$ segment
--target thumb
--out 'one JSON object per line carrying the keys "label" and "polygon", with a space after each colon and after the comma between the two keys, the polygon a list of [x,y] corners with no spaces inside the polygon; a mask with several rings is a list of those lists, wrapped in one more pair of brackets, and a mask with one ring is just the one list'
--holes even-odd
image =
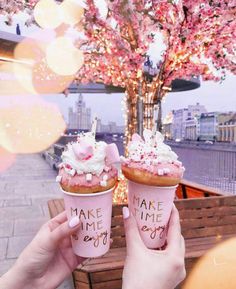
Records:
{"label": "thumb", "polygon": [[74,216],[70,221],[67,221],[59,225],[56,229],[51,232],[51,239],[54,244],[58,244],[61,240],[67,237],[68,237],[78,231],[78,230],[80,226],[80,221],[78,216]]}
{"label": "thumb", "polygon": [[132,254],[136,252],[142,248],[145,247],[141,238],[139,232],[136,221],[134,217],[130,212],[128,208],[129,207],[123,207],[123,214],[124,224],[126,239],[127,254]]}

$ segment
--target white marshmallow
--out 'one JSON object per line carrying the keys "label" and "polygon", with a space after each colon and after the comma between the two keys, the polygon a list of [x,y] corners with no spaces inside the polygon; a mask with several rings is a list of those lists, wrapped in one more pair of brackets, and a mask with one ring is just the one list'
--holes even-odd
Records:
{"label": "white marshmallow", "polygon": [[63,177],[58,175],[56,178],[56,182],[60,183],[62,179],[62,178]]}
{"label": "white marshmallow", "polygon": [[170,169],[168,168],[164,168],[163,170],[164,174],[169,174],[170,173]]}
{"label": "white marshmallow", "polygon": [[72,177],[73,176],[76,174],[76,170],[75,169],[71,169],[70,171],[69,169],[69,173]]}
{"label": "white marshmallow", "polygon": [[108,175],[104,175],[103,177],[103,181],[107,181],[108,179]]}
{"label": "white marshmallow", "polygon": [[108,186],[107,185],[107,181],[102,180],[101,182],[100,180],[100,185],[104,187]]}
{"label": "white marshmallow", "polygon": [[88,182],[92,181],[92,175],[93,174],[90,173],[86,174],[86,181],[88,181]]}

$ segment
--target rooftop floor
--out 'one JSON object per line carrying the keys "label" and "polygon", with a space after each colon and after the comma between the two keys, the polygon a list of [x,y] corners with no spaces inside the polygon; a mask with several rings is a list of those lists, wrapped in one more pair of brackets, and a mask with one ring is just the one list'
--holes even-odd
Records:
{"label": "rooftop floor", "polygon": [[[0,276],[8,270],[13,264],[23,249],[31,240],[42,224],[49,219],[49,215],[47,207],[47,200],[60,197],[61,195],[59,188],[55,181],[56,173],[49,166],[39,154],[25,155],[18,156],[14,165],[5,172],[0,174]],[[63,289],[72,289],[71,280],[67,280],[58,288]]]}

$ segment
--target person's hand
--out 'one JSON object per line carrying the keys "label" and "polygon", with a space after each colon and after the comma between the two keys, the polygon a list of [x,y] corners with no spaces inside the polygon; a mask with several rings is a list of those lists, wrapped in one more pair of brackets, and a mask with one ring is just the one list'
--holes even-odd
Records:
{"label": "person's hand", "polygon": [[79,217],[74,217],[68,224],[66,213],[63,212],[42,226],[38,233],[32,241],[21,254],[12,269],[5,274],[0,280],[0,288],[13,289],[54,289],[61,284],[64,279],[71,274],[71,273],[83,260],[83,259],[75,255],[72,250],[70,236],[79,229]]}
{"label": "person's hand", "polygon": [[137,226],[136,221],[129,211],[127,207],[123,208],[124,223],[125,227],[127,250],[127,254],[123,274],[123,284],[122,289],[139,289],[143,288],[152,289],[173,289],[185,278],[186,274],[184,263],[185,249],[184,240],[181,233],[178,210],[173,205],[167,236],[167,246],[165,250],[161,251],[155,250],[151,250],[146,247],[141,239]]}

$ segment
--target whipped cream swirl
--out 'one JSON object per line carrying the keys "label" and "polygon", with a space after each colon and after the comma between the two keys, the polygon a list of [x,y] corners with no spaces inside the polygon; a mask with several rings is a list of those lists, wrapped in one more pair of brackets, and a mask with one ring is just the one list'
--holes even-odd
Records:
{"label": "whipped cream swirl", "polygon": [[143,134],[144,140],[137,134],[133,135],[131,140],[128,145],[128,155],[129,153],[128,159],[135,162],[144,163],[148,162],[152,160],[159,163],[170,162],[168,163],[177,162],[178,156],[171,149],[168,145],[164,144],[164,139],[163,135],[159,132],[152,132],[151,130],[145,129]]}
{"label": "whipped cream swirl", "polygon": [[106,155],[106,149],[108,145],[104,141],[96,142],[93,135],[90,131],[89,133],[81,134],[78,138],[78,142],[74,143],[69,143],[66,150],[62,153],[62,157],[63,165],[66,169],[68,165],[73,169],[75,170],[78,175],[83,174],[90,173],[99,176],[103,171],[106,166],[106,161],[105,163]]}

